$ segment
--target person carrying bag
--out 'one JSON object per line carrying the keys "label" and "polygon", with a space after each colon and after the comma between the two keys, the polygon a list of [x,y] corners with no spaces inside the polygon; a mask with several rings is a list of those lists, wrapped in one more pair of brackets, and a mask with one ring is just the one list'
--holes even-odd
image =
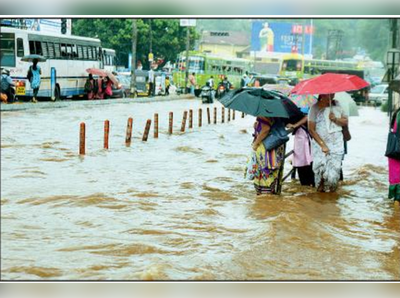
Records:
{"label": "person carrying bag", "polygon": [[389,132],[388,137],[387,146],[385,154],[388,158],[389,182],[389,191],[388,198],[393,199],[400,202],[400,108],[398,108],[394,114],[391,120],[391,128]]}

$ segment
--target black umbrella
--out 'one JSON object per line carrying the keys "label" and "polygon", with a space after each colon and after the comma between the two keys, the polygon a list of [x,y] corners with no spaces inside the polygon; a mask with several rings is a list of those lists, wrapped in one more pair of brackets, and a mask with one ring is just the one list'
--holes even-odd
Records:
{"label": "black umbrella", "polygon": [[241,88],[227,94],[219,100],[225,107],[255,116],[274,117],[285,118],[282,120],[286,123],[295,123],[305,116],[300,110],[289,98],[278,92],[265,90],[262,88]]}

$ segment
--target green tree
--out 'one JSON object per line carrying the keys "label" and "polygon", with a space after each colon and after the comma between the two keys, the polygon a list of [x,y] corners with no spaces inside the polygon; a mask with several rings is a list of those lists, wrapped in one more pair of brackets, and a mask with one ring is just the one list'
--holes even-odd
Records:
{"label": "green tree", "polygon": [[[131,19],[74,19],[72,25],[73,35],[93,37],[101,39],[102,47],[116,49],[118,64],[128,66],[128,58],[131,51],[132,39],[132,23]],[[175,60],[178,53],[184,51],[186,46],[186,28],[180,27],[179,19],[153,19],[151,24],[152,32],[152,48],[155,59],[160,58],[166,62]],[[150,23],[149,19],[138,19],[137,24],[138,31],[137,46],[137,59],[141,61],[145,69],[148,69],[148,56],[150,48]],[[190,28],[191,32],[191,49],[193,49],[195,40],[199,37],[194,28]]]}

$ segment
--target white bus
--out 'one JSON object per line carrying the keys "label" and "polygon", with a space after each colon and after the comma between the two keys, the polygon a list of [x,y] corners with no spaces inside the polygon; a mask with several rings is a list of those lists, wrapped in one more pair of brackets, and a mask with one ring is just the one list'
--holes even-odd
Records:
{"label": "white bus", "polygon": [[102,51],[102,57],[103,65],[104,69],[111,72],[115,72],[116,70],[116,54],[115,50],[106,48],[103,48]]}
{"label": "white bus", "polygon": [[[30,97],[34,94],[26,78],[28,69],[31,63],[20,61],[22,57],[29,54],[37,54],[46,57],[48,61],[39,63],[42,71],[41,80],[41,84],[37,98],[49,98],[56,100],[61,98],[85,95],[84,89],[84,85],[88,75],[86,68],[103,68],[104,64],[104,53],[99,39],[49,33],[44,33],[8,27],[1,27],[0,38],[1,42],[0,47],[0,66],[9,70],[11,78],[16,82],[16,95],[21,98],[26,97]],[[116,59],[112,59],[107,67],[112,67]]]}

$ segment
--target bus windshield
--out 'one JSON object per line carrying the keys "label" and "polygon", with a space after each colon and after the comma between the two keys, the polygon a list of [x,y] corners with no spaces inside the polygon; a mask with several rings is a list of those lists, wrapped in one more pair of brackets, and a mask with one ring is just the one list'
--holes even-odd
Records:
{"label": "bus windshield", "polygon": [[301,70],[301,61],[299,60],[291,59],[289,60],[285,60],[284,63],[284,69],[287,71],[296,71]]}
{"label": "bus windshield", "polygon": [[0,36],[0,55],[1,57],[0,64],[3,68],[3,66],[11,67],[15,67],[16,63],[15,56],[15,35],[12,33],[1,33]]}

